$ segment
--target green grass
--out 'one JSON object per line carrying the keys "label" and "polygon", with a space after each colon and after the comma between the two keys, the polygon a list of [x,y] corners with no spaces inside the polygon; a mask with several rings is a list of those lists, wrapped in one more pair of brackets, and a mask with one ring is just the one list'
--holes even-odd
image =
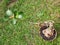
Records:
{"label": "green grass", "polygon": [[[60,6],[57,4],[60,4],[56,1],[58,1],[60,0],[55,1],[53,0],[52,1],[48,0],[49,1],[43,0],[19,0],[15,2],[8,6],[6,4],[9,2],[6,0],[7,1],[3,0],[0,2],[0,45],[60,45],[60,34],[59,36],[60,33],[58,33],[57,38],[55,40],[51,41],[46,41],[41,38],[39,32],[39,27],[40,26],[31,24],[28,22],[33,22],[33,23],[46,21],[47,20],[54,20],[55,22],[55,27],[57,32],[60,32],[59,29],[60,31],[60,18],[59,18],[55,15],[59,15],[57,14],[60,13]],[[17,10],[19,12],[21,12],[21,10],[24,14],[22,19],[17,19],[17,24],[15,25],[11,23],[11,21],[12,19],[7,20],[9,21],[4,21],[4,17],[6,14],[5,13],[8,8],[10,8],[12,11]],[[54,5],[55,2],[57,2],[58,3]]]}

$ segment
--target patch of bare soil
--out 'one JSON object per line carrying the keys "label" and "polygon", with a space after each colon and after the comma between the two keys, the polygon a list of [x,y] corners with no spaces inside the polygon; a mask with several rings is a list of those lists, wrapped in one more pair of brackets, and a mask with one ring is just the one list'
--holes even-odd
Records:
{"label": "patch of bare soil", "polygon": [[55,30],[54,31],[53,36],[52,36],[48,38],[42,33],[43,30],[49,27],[44,26],[40,28],[40,34],[43,39],[46,40],[53,41],[51,40],[55,39],[56,35],[57,34]]}

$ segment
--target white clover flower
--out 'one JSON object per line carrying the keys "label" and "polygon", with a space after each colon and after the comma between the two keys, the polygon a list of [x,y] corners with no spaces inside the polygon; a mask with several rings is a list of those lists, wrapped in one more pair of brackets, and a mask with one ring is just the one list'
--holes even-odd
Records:
{"label": "white clover flower", "polygon": [[8,9],[6,12],[7,15],[10,16],[13,14],[11,10]]}
{"label": "white clover flower", "polygon": [[16,24],[17,20],[15,19],[13,19],[13,24]]}
{"label": "white clover flower", "polygon": [[22,18],[22,15],[19,15],[18,18]]}
{"label": "white clover flower", "polygon": [[22,17],[22,15],[18,15],[15,17],[21,19]]}

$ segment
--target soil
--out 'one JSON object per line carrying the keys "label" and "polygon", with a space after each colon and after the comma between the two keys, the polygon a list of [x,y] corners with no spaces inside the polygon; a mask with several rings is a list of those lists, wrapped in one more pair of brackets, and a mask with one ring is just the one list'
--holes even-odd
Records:
{"label": "soil", "polygon": [[41,32],[45,29],[49,27],[44,26],[40,28],[40,34],[44,40],[50,40],[50,41],[54,39],[56,35],[56,31],[54,30],[53,36],[52,36],[49,38],[48,38]]}

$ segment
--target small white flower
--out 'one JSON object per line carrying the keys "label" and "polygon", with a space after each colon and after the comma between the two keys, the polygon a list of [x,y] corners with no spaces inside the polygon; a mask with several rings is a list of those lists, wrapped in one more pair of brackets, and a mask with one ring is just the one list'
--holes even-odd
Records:
{"label": "small white flower", "polygon": [[16,24],[17,20],[15,19],[13,19],[13,24]]}
{"label": "small white flower", "polygon": [[18,15],[18,18],[21,19],[22,17],[22,15]]}
{"label": "small white flower", "polygon": [[13,14],[11,10],[8,9],[6,12],[7,15],[10,16]]}

